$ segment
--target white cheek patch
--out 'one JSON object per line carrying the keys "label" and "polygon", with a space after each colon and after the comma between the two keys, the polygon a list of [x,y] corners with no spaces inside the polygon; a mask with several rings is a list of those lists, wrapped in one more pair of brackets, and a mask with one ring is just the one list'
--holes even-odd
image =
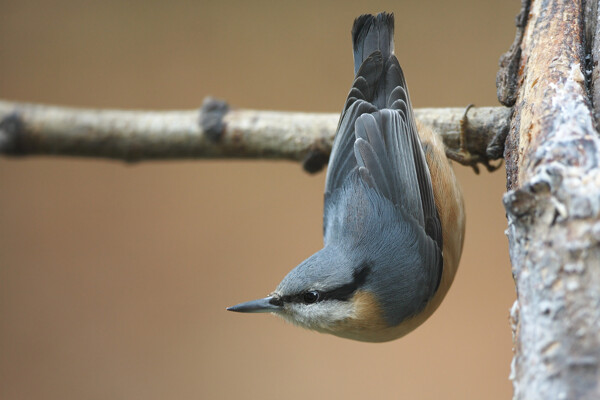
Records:
{"label": "white cheek patch", "polygon": [[328,300],[312,304],[304,304],[294,303],[285,305],[285,311],[279,314],[281,317],[290,322],[309,329],[318,330],[326,330],[330,328],[335,324],[345,319],[355,317],[355,309],[353,303],[349,301]]}

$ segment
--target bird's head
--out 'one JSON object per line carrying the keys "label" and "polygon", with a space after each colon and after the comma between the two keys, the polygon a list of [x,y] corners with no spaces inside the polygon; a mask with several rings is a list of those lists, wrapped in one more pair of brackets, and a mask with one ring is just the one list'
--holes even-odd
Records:
{"label": "bird's head", "polygon": [[303,262],[291,271],[281,282],[275,291],[265,298],[242,303],[227,309],[235,312],[257,313],[270,312],[292,323],[308,329],[358,340],[379,341],[368,338],[367,331],[374,331],[385,327],[379,305],[376,299],[368,289],[369,276],[371,272],[371,264],[367,261],[357,263],[343,257],[334,249],[326,247]]}

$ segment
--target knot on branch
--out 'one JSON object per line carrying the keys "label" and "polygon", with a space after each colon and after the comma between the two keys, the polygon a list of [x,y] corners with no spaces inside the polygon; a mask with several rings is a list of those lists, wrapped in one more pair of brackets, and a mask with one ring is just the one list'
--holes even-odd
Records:
{"label": "knot on branch", "polygon": [[509,218],[516,222],[525,218],[536,218],[544,220],[548,226],[552,226],[556,223],[570,219],[574,220],[597,219],[600,215],[600,209],[598,184],[600,180],[600,170],[594,170],[584,175],[579,167],[567,166],[557,163],[553,163],[539,169],[532,179],[520,188],[506,193],[503,199],[504,204]]}
{"label": "knot on branch", "polygon": [[220,140],[225,130],[224,118],[229,110],[229,106],[227,102],[215,98],[207,97],[204,101],[200,111],[199,125],[204,133],[211,141],[216,142]]}
{"label": "knot on branch", "polygon": [[311,148],[305,157],[302,162],[302,166],[305,171],[311,174],[317,173],[323,169],[329,160],[329,154],[318,148]]}
{"label": "knot on branch", "polygon": [[21,133],[25,127],[21,117],[16,111],[12,113],[7,115],[0,121],[0,153],[11,155],[24,155],[25,153],[21,142]]}
{"label": "knot on branch", "polygon": [[564,168],[559,164],[555,164],[547,167],[541,168],[538,174],[535,176],[521,188],[509,191],[503,196],[503,202],[508,215],[510,218],[519,220],[525,217],[539,217],[547,211],[549,202],[552,204],[552,208],[554,212],[552,216],[551,225],[560,217],[566,218],[566,211],[565,206],[555,199],[551,199],[556,193],[563,180]]}

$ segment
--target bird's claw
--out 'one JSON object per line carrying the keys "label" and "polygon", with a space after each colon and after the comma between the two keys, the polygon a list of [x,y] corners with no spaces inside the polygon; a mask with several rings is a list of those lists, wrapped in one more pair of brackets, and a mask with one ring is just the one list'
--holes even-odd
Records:
{"label": "bird's claw", "polygon": [[469,121],[467,115],[470,109],[475,106],[473,104],[469,104],[465,109],[464,113],[459,123],[460,124],[459,143],[459,148],[457,151],[449,149],[446,149],[446,154],[448,158],[461,164],[466,166],[470,166],[477,175],[480,171],[479,164],[484,166],[488,172],[493,172],[502,166],[502,160],[496,165],[490,164],[491,159],[478,154],[474,154],[467,150],[466,141],[466,134]]}
{"label": "bird's claw", "polygon": [[446,154],[448,158],[461,164],[461,165],[470,166],[474,171],[477,175],[480,172],[479,165],[480,164],[484,166],[488,172],[492,172],[496,170],[502,166],[502,158],[498,164],[494,165],[490,163],[490,159],[483,157],[477,154],[473,154],[469,152],[462,149],[458,151],[447,149]]}

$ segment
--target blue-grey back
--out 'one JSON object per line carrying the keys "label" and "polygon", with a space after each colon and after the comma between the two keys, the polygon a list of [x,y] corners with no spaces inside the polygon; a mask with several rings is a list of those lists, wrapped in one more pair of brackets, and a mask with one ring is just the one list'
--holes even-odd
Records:
{"label": "blue-grey back", "polygon": [[[419,311],[435,293],[440,281],[443,267],[441,226],[434,199],[430,174],[420,142],[402,69],[393,53],[393,17],[387,13],[377,16],[360,16],[355,22],[353,30],[356,76],[346,101],[332,150],[326,181],[324,219],[325,262],[332,267],[331,275],[335,276],[336,257],[351,265],[344,265],[341,273],[348,275],[348,266],[354,271],[368,264],[370,269],[365,285],[377,285],[378,300],[385,305],[386,319],[397,322]],[[346,275],[335,279],[349,279]]]}

